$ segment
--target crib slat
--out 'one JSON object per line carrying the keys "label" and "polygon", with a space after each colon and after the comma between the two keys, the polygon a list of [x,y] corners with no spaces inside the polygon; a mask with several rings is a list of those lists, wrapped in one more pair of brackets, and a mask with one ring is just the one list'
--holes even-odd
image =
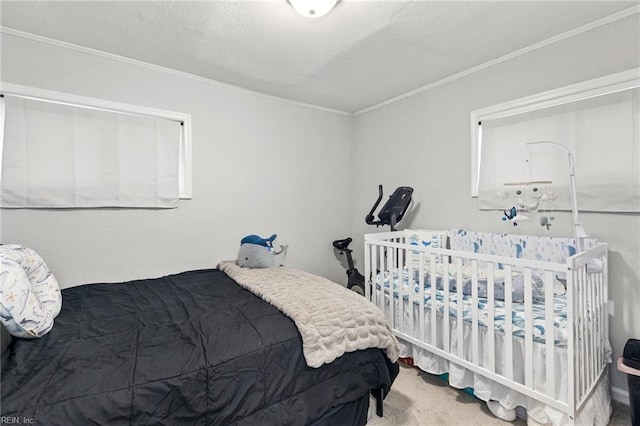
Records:
{"label": "crib slat", "polygon": [[591,306],[593,311],[590,316],[590,337],[589,364],[590,374],[589,383],[592,383],[597,373],[596,360],[596,350],[595,350],[597,339],[597,326],[596,322],[597,317],[596,314],[598,307],[596,301],[595,288],[594,284],[587,273],[587,266],[585,265],[583,269],[584,270],[585,284],[588,285],[589,291],[589,306]]}
{"label": "crib slat", "polygon": [[601,326],[601,338],[600,345],[601,343],[600,358],[601,362],[600,363],[601,368],[606,368],[606,361],[604,355],[605,351],[604,347],[605,343],[608,339],[608,303],[607,282],[605,278],[607,275],[606,262],[603,262],[603,272],[597,275],[600,289],[601,289],[601,297],[600,304],[602,312],[599,317]]}
{"label": "crib slat", "polygon": [[[405,250],[401,249],[397,249],[397,261],[395,267],[397,268],[399,276],[399,285],[398,298],[397,315],[396,328],[398,328],[402,333],[406,332],[404,324],[404,295],[405,293],[404,286]],[[401,243],[402,242],[399,238],[397,242]]]}
{"label": "crib slat", "polygon": [[472,363],[479,366],[479,333],[478,318],[479,314],[478,309],[478,263],[474,258],[471,263],[472,286],[471,284],[472,295]]}
{"label": "crib slat", "polygon": [[419,265],[419,278],[418,282],[419,286],[419,324],[420,340],[424,342],[426,341],[425,336],[425,323],[424,300],[425,293],[424,284],[425,273],[424,266],[424,252],[420,252],[419,257],[420,262]]}
{"label": "crib slat", "polygon": [[370,246],[365,240],[364,251],[365,283],[364,289],[365,293],[365,297],[367,300],[371,300],[370,296],[371,294],[371,284],[369,280],[370,266],[371,265],[370,260]]}
{"label": "crib slat", "polygon": [[585,377],[584,388],[582,395],[587,392],[589,384],[591,383],[592,374],[589,363],[591,352],[591,346],[592,340],[591,327],[592,323],[591,318],[593,306],[591,305],[590,298],[590,290],[586,274],[586,264],[579,269],[581,285],[584,290],[584,298],[585,314],[584,321],[585,329],[584,342],[585,348],[583,352],[582,351]]}
{"label": "crib slat", "polygon": [[[513,370],[514,366],[513,359],[513,331],[512,298],[512,291],[505,291],[505,345],[504,343],[505,351],[504,357],[505,363],[505,375],[509,380],[513,380]],[[505,265],[505,289],[512,289],[512,265]]]}
{"label": "crib slat", "polygon": [[525,362],[525,386],[529,387],[533,387],[533,323],[534,325],[532,306],[532,275],[531,268],[524,268],[524,292],[525,314],[525,352],[524,356]]}
{"label": "crib slat", "polygon": [[[388,275],[388,271],[385,268],[385,263],[384,258],[385,260],[384,252],[385,248],[382,245],[378,247],[378,263],[380,267],[380,273],[383,278],[385,275],[385,271]],[[377,297],[376,303],[384,313],[385,311],[385,291],[384,286],[377,295],[378,299]],[[389,276],[389,297],[392,298],[393,296],[392,278],[393,277]]]}
{"label": "crib slat", "polygon": [[577,271],[578,281],[580,290],[582,311],[581,320],[581,349],[578,355],[579,363],[580,361],[581,379],[581,384],[579,391],[578,402],[586,390],[589,375],[587,357],[584,355],[588,355],[588,319],[588,289],[584,282],[581,267]]}
{"label": "crib slat", "polygon": [[[369,256],[369,262],[366,266],[368,267],[365,272],[367,277],[371,277],[366,279],[371,279],[371,286],[366,287],[370,287],[370,291],[368,295],[369,300],[377,306],[377,304],[375,303],[378,291],[377,288],[378,282],[380,287],[380,292],[384,292],[384,287],[383,276],[377,273],[377,267],[376,269],[377,262],[375,246],[369,244],[365,251],[365,256]],[[379,283],[380,279],[382,282]]]}
{"label": "crib slat", "polygon": [[487,270],[487,298],[488,302],[487,335],[487,340],[484,344],[488,351],[488,364],[487,368],[492,372],[495,372],[495,349],[496,345],[495,338],[495,304],[494,285],[495,287],[494,278],[494,263],[488,262],[486,266]]}
{"label": "crib slat", "polygon": [[596,286],[586,269],[586,264],[585,266],[585,282],[589,289],[589,302],[591,307],[590,318],[590,352],[588,362],[589,362],[590,376],[590,383],[592,383],[597,374],[597,356],[598,328],[598,322],[597,318],[599,308],[597,301]]}
{"label": "crib slat", "polygon": [[583,303],[580,285],[579,284],[579,280],[577,272],[573,270],[575,293],[575,336],[576,342],[574,350],[574,355],[576,372],[575,383],[575,390],[576,400],[578,400],[581,393],[582,373],[581,371],[582,367],[579,353],[583,350],[582,341],[582,324],[583,308],[582,310]]}
{"label": "crib slat", "polygon": [[431,336],[431,340],[430,342],[433,346],[437,346],[437,340],[436,338],[437,334],[436,329],[437,331],[437,274],[435,260],[435,256],[431,253],[429,254],[430,276],[430,291],[431,295],[430,306],[430,316],[431,328],[430,332]]}
{"label": "crib slat", "polygon": [[578,400],[579,401],[584,393],[588,382],[587,369],[585,363],[585,358],[584,356],[587,352],[587,340],[588,336],[587,325],[588,310],[587,303],[587,290],[584,284],[584,282],[581,269],[578,269],[576,274],[578,278],[578,286],[581,296],[580,306],[581,304],[581,319],[580,317],[581,330],[580,334],[581,338],[581,349],[577,355],[579,362],[581,380],[579,389]]}
{"label": "crib slat", "polygon": [[577,327],[576,323],[577,311],[575,304],[577,300],[574,277],[570,261],[567,264],[568,269],[566,286],[567,292],[567,328],[569,332],[567,343],[567,372],[569,377],[567,383],[568,401],[568,408],[570,412],[575,412],[576,406],[576,398],[575,398],[577,386],[576,361],[574,355],[577,349]]}
{"label": "crib slat", "polygon": [[590,382],[589,359],[588,359],[590,348],[591,337],[590,328],[591,324],[592,306],[590,306],[590,291],[586,277],[585,268],[580,268],[579,272],[581,277],[581,281],[584,287],[585,309],[585,315],[584,319],[585,329],[585,349],[583,353],[583,360],[585,372],[584,394],[587,390]]}
{"label": "crib slat", "polygon": [[444,296],[443,300],[444,304],[443,309],[443,319],[442,323],[443,327],[443,350],[447,352],[451,352],[450,341],[450,290],[449,269],[450,265],[448,261],[445,261],[445,259],[441,259],[443,267],[443,283],[444,287],[443,296]]}
{"label": "crib slat", "polygon": [[414,322],[414,308],[415,294],[413,289],[414,285],[414,274],[417,272],[414,267],[415,262],[413,261],[415,254],[412,253],[411,257],[412,261],[408,263],[408,301],[407,305],[408,317],[408,334],[413,337],[415,337]]}
{"label": "crib slat", "polygon": [[592,333],[592,338],[591,355],[590,360],[593,378],[597,377],[599,369],[599,362],[598,355],[599,351],[600,333],[599,321],[600,315],[600,308],[598,292],[598,286],[595,277],[588,274],[587,275],[588,284],[591,289],[591,302],[593,306],[592,325],[591,329]]}
{"label": "crib slat", "polygon": [[600,319],[602,314],[601,303],[599,292],[600,287],[598,278],[596,274],[588,274],[587,270],[587,277],[593,289],[593,293],[592,300],[595,307],[595,310],[593,318],[594,322],[593,329],[593,336],[594,342],[592,350],[593,354],[592,358],[593,366],[593,376],[596,380],[601,365],[599,355],[601,351],[602,333],[601,335]]}
{"label": "crib slat", "polygon": [[584,390],[582,396],[587,391],[591,374],[589,366],[589,361],[591,337],[590,329],[591,323],[591,311],[592,307],[590,304],[590,291],[584,270],[581,266],[579,270],[580,278],[584,291],[585,314],[584,321],[585,330],[584,341],[585,348],[583,354],[583,361],[585,373]]}
{"label": "crib slat", "polygon": [[[386,251],[386,270],[389,271],[390,281],[389,313],[388,320],[392,325],[395,329],[395,307],[396,303],[395,301],[394,276],[397,270],[395,266],[395,258],[396,248],[388,248]],[[402,288],[402,278],[400,276],[398,286]]]}
{"label": "crib slat", "polygon": [[[365,297],[371,302],[375,304],[374,298],[378,290],[377,289],[378,283],[380,278],[376,273],[375,267],[371,268],[375,263],[375,247],[367,242],[365,242]],[[380,284],[380,291],[383,291],[383,284]]]}
{"label": "crib slat", "polygon": [[[396,309],[396,315],[394,318],[394,324],[396,324],[396,328],[404,333],[404,293],[405,295],[404,286],[404,250],[396,249],[397,256],[396,257],[396,263],[394,267],[398,272],[398,305]],[[400,243],[401,242],[398,238],[397,242]]]}
{"label": "crib slat", "polygon": [[[382,277],[388,276],[388,272],[385,270],[384,257],[383,247],[378,247],[377,260],[378,264],[376,265],[379,269]],[[385,288],[381,288],[381,291],[377,293],[376,303],[384,312],[385,308],[385,294],[390,292],[390,286],[388,290],[385,286]],[[389,282],[389,286],[392,284]]]}
{"label": "crib slat", "polygon": [[554,293],[553,289],[554,283],[553,271],[545,271],[544,278],[545,306],[545,334],[546,356],[546,371],[547,395],[551,397],[555,397],[555,352],[554,348],[555,344],[554,327]]}
{"label": "crib slat", "polygon": [[598,359],[598,369],[601,369],[604,364],[604,360],[602,355],[604,352],[604,345],[603,343],[605,339],[604,326],[604,321],[600,320],[607,315],[606,306],[606,299],[604,296],[602,274],[594,274],[593,276],[598,288],[598,301],[597,301],[599,309],[597,315],[599,328],[598,331],[598,340],[597,338],[598,345],[597,349]]}
{"label": "crib slat", "polygon": [[457,339],[457,356],[462,360],[464,356],[464,342],[463,321],[464,317],[463,306],[463,287],[462,264],[462,259],[458,256],[456,259],[456,284],[457,306],[456,317]]}

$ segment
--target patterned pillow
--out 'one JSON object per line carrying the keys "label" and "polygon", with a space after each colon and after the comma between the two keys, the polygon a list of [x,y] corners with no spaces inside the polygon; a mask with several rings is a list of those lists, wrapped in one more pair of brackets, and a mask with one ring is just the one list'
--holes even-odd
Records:
{"label": "patterned pillow", "polygon": [[33,250],[19,245],[0,245],[0,320],[11,334],[18,337],[29,338],[40,337],[50,331],[53,326],[54,319],[60,311],[62,303],[62,298],[58,283],[49,270],[42,258]]}
{"label": "patterned pillow", "polygon": [[[446,249],[448,240],[448,232],[446,231],[418,229],[420,230],[404,229],[405,242],[411,245],[422,247],[428,247],[438,249]],[[412,264],[415,269],[419,269],[419,251],[409,251],[407,254],[407,262]],[[430,264],[430,256],[426,255],[424,258],[424,267],[428,268]],[[443,261],[442,255],[435,255],[435,263],[442,263]]]}
{"label": "patterned pillow", "polygon": [[[451,249],[456,250],[515,258],[521,258],[539,261],[564,264],[568,258],[576,253],[575,239],[563,237],[517,235],[513,234],[478,232],[461,229],[451,229],[450,234]],[[545,289],[543,280],[544,270],[537,270],[532,270],[533,280],[532,285],[533,297],[537,299],[545,299]],[[564,273],[557,273],[554,277],[554,295],[563,295],[566,291],[563,281],[566,277]],[[583,242],[586,248],[594,247],[598,241],[594,239],[587,239]],[[524,284],[514,281],[514,295],[516,290],[521,291],[516,287]],[[477,263],[482,268],[486,267],[486,262]],[[502,264],[498,264],[498,268],[502,268]],[[519,271],[518,267],[513,271]]]}

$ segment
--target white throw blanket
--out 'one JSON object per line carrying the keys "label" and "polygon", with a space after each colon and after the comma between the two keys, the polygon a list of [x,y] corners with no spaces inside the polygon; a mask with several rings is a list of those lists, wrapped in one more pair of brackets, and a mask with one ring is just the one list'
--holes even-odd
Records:
{"label": "white throw blanket", "polygon": [[373,304],[358,294],[342,286],[324,278],[298,270],[284,267],[257,269],[242,268],[232,261],[220,262],[218,267],[240,285],[274,306],[294,321],[302,337],[304,355],[308,365],[315,368],[333,361],[345,353],[370,348],[384,349],[390,361],[396,362],[399,352],[398,344],[382,312]]}

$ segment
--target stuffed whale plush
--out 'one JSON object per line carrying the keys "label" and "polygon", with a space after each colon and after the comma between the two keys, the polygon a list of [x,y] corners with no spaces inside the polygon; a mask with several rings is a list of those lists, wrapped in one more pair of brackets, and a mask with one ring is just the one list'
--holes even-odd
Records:
{"label": "stuffed whale plush", "polygon": [[238,265],[242,267],[253,268],[266,268],[280,266],[284,265],[286,257],[286,253],[288,246],[280,246],[280,250],[276,251],[273,246],[273,241],[277,238],[277,234],[273,234],[268,238],[262,238],[256,235],[250,235],[242,239],[237,261]]}

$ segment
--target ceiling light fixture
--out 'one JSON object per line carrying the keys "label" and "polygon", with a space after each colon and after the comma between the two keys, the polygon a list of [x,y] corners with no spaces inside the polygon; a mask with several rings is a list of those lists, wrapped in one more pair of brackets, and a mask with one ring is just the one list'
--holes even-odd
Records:
{"label": "ceiling light fixture", "polygon": [[300,14],[305,17],[312,18],[317,18],[325,15],[331,11],[336,4],[338,0],[289,0],[290,3],[296,11]]}

